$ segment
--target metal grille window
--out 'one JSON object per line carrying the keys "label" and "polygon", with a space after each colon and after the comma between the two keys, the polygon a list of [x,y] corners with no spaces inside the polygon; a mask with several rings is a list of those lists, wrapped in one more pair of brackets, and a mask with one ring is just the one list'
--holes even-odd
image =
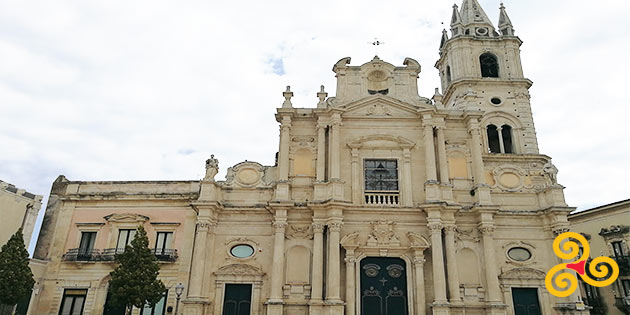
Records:
{"label": "metal grille window", "polygon": [[397,160],[364,160],[365,180],[365,191],[399,191],[398,183]]}

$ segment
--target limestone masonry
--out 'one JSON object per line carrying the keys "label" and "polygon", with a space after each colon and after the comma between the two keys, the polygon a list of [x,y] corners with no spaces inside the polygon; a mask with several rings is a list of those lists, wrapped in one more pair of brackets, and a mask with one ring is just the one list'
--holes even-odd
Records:
{"label": "limestone masonry", "polygon": [[418,96],[419,62],[407,57],[398,66],[375,57],[364,64],[352,64],[350,57],[340,59],[332,68],[337,80],[335,97],[329,97],[323,86],[310,108],[293,108],[290,87],[283,93],[284,101],[274,115],[280,126],[279,148],[276,165],[267,166],[246,160],[228,168],[226,180],[216,180],[221,152],[207,160],[205,179],[184,181],[90,182],[69,180],[61,175],[53,185],[33,263],[38,279],[29,314],[122,314],[107,306],[108,274],[115,266],[114,258],[132,238],[139,223],[147,230],[152,248],[161,263],[160,277],[169,289],[156,307],[134,310],[134,314],[172,314],[176,305],[175,285],[181,282],[185,287],[178,310],[190,315],[273,315],[588,314],[577,292],[566,298],[555,298],[543,287],[546,270],[561,262],[550,249],[554,237],[570,228],[566,215],[575,208],[567,206],[550,157],[539,153],[528,90],[533,83],[524,76],[520,58],[520,42],[502,5],[498,27],[494,27],[476,0],[464,0],[461,8],[454,5],[450,36],[443,31],[437,64],[442,85],[431,98]]}

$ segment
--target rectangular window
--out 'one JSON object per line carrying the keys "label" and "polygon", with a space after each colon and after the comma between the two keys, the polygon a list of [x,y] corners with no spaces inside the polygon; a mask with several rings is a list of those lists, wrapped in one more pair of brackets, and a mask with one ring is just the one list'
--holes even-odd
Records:
{"label": "rectangular window", "polygon": [[82,315],[86,296],[87,294],[87,289],[66,289],[64,292],[60,309],[59,315]]}
{"label": "rectangular window", "polygon": [[626,297],[630,297],[630,280],[622,280],[622,285],[624,292],[624,293]]}
{"label": "rectangular window", "polygon": [[136,230],[134,229],[120,229],[116,248],[117,248],[117,252],[124,252],[125,247],[130,244],[133,239],[135,236]]}
{"label": "rectangular window", "polygon": [[78,256],[80,256],[76,258],[90,258],[92,254],[97,233],[98,232],[82,232],[81,234],[81,238],[79,246]]}
{"label": "rectangular window", "polygon": [[620,258],[622,257],[624,252],[623,249],[623,245],[621,241],[616,241],[611,243],[613,249],[613,253],[615,257]]}
{"label": "rectangular window", "polygon": [[150,307],[149,305],[145,305],[143,309],[141,310],[140,315],[163,315],[167,313],[165,313],[166,301],[168,294],[168,290],[163,293],[163,294],[162,298],[156,303],[154,307]]}
{"label": "rectangular window", "polygon": [[162,255],[167,254],[167,250],[172,248],[172,246],[173,232],[157,232],[156,242],[155,249],[155,254],[158,255]]}
{"label": "rectangular window", "polygon": [[365,197],[365,204],[372,205],[383,205],[396,206],[399,202],[399,188],[398,179],[397,160],[383,160],[369,159],[364,161]]}
{"label": "rectangular window", "polygon": [[365,182],[365,191],[399,191],[398,183],[397,160],[364,160]]}

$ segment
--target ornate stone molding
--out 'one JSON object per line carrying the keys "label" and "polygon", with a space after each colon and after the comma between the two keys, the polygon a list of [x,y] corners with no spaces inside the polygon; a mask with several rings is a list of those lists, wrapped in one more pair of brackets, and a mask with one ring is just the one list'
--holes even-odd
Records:
{"label": "ornate stone molding", "polygon": [[619,225],[614,225],[607,228],[602,228],[598,234],[602,236],[609,236],[617,234],[622,234],[627,233],[630,231],[630,227],[629,226]]}
{"label": "ornate stone molding", "polygon": [[542,271],[531,268],[523,267],[521,268],[517,268],[508,270],[503,272],[499,277],[499,278],[504,280],[507,279],[531,280],[545,280],[546,273]]}
{"label": "ornate stone molding", "polygon": [[340,241],[340,244],[345,248],[349,248],[358,247],[359,245],[359,232],[353,232],[355,233],[348,234],[343,237]]}
{"label": "ornate stone molding", "polygon": [[323,232],[325,225],[324,223],[312,223],[312,228],[314,233],[323,233]]}
{"label": "ornate stone molding", "polygon": [[552,230],[555,235],[559,235],[566,232],[569,232],[570,230],[569,228],[564,226],[559,226],[561,227],[554,227],[553,230]]}
{"label": "ornate stone molding", "polygon": [[445,226],[444,224],[444,229],[445,233],[455,233],[457,232],[457,228],[456,225],[452,224],[446,224]]}
{"label": "ornate stone molding", "polygon": [[289,239],[312,239],[313,237],[313,233],[310,225],[289,225],[289,227],[287,230],[286,238]]}
{"label": "ornate stone molding", "polygon": [[276,232],[276,233],[280,232],[284,233],[286,231],[286,227],[288,226],[288,224],[286,221],[278,220],[272,222],[272,226],[275,228]]}
{"label": "ornate stone molding", "polygon": [[411,232],[407,232],[407,236],[410,241],[410,244],[412,248],[423,249],[429,248],[430,246],[430,242],[423,236],[419,234]]}
{"label": "ornate stone molding", "polygon": [[246,264],[232,264],[221,267],[213,273],[218,276],[219,275],[245,275],[262,276],[266,274],[263,271],[257,267]]}
{"label": "ornate stone molding", "polygon": [[441,222],[429,222],[427,225],[427,226],[431,233],[437,233],[442,231],[443,225]]}
{"label": "ornate stone molding", "polygon": [[397,222],[382,219],[381,220],[375,221],[370,222],[372,228],[372,232],[368,235],[367,244],[369,246],[400,246],[400,240],[395,234],[393,229]]}
{"label": "ornate stone molding", "polygon": [[150,220],[151,219],[147,216],[142,215],[133,213],[123,213],[121,214],[111,214],[104,217],[105,220],[109,222],[124,223],[137,223],[139,224]]}
{"label": "ornate stone molding", "polygon": [[482,235],[492,235],[496,229],[494,226],[490,225],[483,225],[478,228]]}
{"label": "ornate stone molding", "polygon": [[327,225],[330,231],[338,232],[340,231],[342,226],[343,226],[343,223],[339,221],[329,221],[331,222],[327,222],[326,226]]}

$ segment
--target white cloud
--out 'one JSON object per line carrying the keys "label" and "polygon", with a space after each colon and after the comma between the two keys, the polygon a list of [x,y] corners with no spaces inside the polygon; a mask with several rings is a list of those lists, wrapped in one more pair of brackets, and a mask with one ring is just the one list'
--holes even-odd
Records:
{"label": "white cloud", "polygon": [[[443,23],[449,24],[452,3],[439,1],[318,1],[306,5],[288,1],[209,2],[205,1],[106,1],[59,2],[11,0],[0,2],[0,148],[0,178],[39,194],[47,195],[53,179],[62,173],[72,180],[193,179],[202,177],[204,160],[213,152],[221,161],[221,178],[228,167],[246,159],[272,165],[277,147],[278,128],[272,113],[282,104],[285,85],[292,85],[295,107],[314,107],[321,83],[333,97],[335,82],[332,65],[342,57],[350,56],[355,65],[371,60],[375,52],[369,43],[375,36],[387,43],[378,49],[380,58],[400,66],[405,56],[421,62],[420,95],[430,97],[439,83],[435,65]],[[630,169],[622,163],[629,153],[624,125],[629,113],[624,97],[625,75],[630,66],[625,19],[630,3],[614,1],[564,3],[536,0],[528,1],[506,1],[507,10],[522,41],[522,57],[525,75],[535,82],[530,92],[541,152],[554,158],[569,204],[583,208],[628,198],[626,178],[630,177]],[[497,21],[499,1],[481,1],[492,21]],[[283,72],[274,73],[270,60],[281,64]]]}

